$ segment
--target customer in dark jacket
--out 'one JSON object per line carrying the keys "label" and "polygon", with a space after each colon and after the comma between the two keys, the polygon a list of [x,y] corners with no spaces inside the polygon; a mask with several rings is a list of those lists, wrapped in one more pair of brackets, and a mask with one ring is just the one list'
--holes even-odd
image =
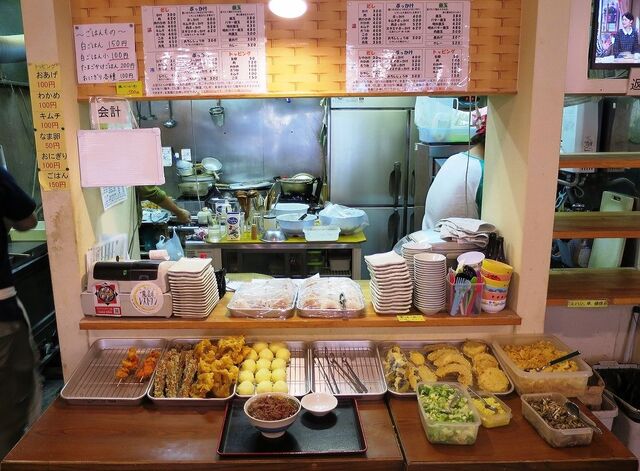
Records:
{"label": "customer in dark jacket", "polygon": [[627,12],[623,14],[621,21],[622,27],[615,35],[615,40],[613,46],[613,54],[616,58],[620,57],[621,58],[628,57],[633,54],[640,53],[640,45],[638,41],[638,33],[634,27],[634,23],[635,19],[633,14]]}
{"label": "customer in dark jacket", "polygon": [[31,336],[29,323],[25,310],[18,298],[12,275],[8,251],[8,232],[12,227],[19,231],[25,231],[35,227],[37,221],[34,213],[35,203],[16,183],[14,179],[4,168],[0,167],[0,458],[1,460],[20,438],[35,410],[39,407],[40,389],[37,370],[38,356]]}

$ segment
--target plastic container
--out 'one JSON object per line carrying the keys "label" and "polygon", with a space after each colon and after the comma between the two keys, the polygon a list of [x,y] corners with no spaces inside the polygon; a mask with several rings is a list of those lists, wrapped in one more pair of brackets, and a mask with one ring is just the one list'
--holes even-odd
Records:
{"label": "plastic container", "polygon": [[311,242],[322,241],[337,241],[339,237],[341,231],[339,227],[330,225],[324,226],[317,226],[307,227],[303,228],[303,232],[306,240]]}
{"label": "plastic container", "polygon": [[[547,423],[533,408],[527,401],[533,399],[537,399],[545,397],[549,398],[560,404],[567,402],[567,398],[561,394],[555,393],[544,393],[540,394],[525,394],[521,396],[522,404],[522,414],[532,425],[543,439],[553,447],[569,447],[574,446],[587,445],[591,443],[593,435],[593,430],[587,427],[572,429],[556,429],[551,427]],[[595,423],[580,413],[581,420],[595,426]]]}
{"label": "plastic container", "polygon": [[586,391],[588,379],[592,374],[592,369],[584,360],[577,358],[571,359],[578,364],[578,371],[568,372],[527,372],[517,366],[501,347],[505,345],[528,345],[540,340],[546,340],[552,343],[557,349],[569,352],[575,350],[566,345],[553,335],[530,335],[517,335],[501,336],[493,338],[493,349],[513,381],[518,394],[558,392],[572,397],[580,395]]}
{"label": "plastic container", "polygon": [[457,101],[457,99],[445,97],[441,98],[425,97],[419,97],[416,101],[416,118],[415,122],[419,132],[419,140],[428,143],[437,143],[468,142],[470,136],[475,135],[475,128],[469,126],[470,119],[468,111],[461,110]]}
{"label": "plastic container", "polygon": [[618,416],[619,412],[618,408],[614,400],[606,396],[602,396],[601,410],[593,410],[592,412],[603,424],[607,429],[612,430],[614,419]]}
{"label": "plastic container", "polygon": [[470,396],[478,412],[482,422],[482,425],[486,428],[492,428],[509,425],[512,417],[512,409],[496,396],[490,393],[476,393],[484,399],[490,398],[494,399],[500,406],[504,412],[495,413],[490,410],[485,408],[483,405],[479,406],[476,401],[482,402],[472,396]]}
{"label": "plastic container", "polygon": [[361,288],[356,282],[348,278],[336,277],[327,277],[321,278],[314,277],[306,279],[299,288],[296,304],[298,316],[303,317],[334,318],[347,318],[363,316],[365,312],[365,302]]}
{"label": "plastic container", "polygon": [[471,445],[475,443],[479,427],[481,423],[480,415],[474,406],[468,393],[465,388],[461,388],[457,383],[447,382],[435,382],[433,383],[419,383],[417,386],[417,394],[419,399],[420,387],[424,385],[430,386],[439,385],[448,385],[456,389],[461,396],[467,399],[469,407],[473,413],[474,419],[472,422],[442,422],[432,421],[425,412],[419,400],[417,401],[420,418],[428,440],[432,443],[456,445]]}

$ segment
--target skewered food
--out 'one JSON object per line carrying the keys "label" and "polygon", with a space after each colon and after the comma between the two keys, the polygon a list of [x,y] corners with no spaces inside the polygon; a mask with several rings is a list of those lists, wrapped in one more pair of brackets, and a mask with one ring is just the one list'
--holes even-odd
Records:
{"label": "skewered food", "polygon": [[120,380],[126,379],[131,373],[137,369],[139,360],[137,353],[136,347],[130,347],[127,351],[127,353],[124,359],[122,359],[118,368],[115,373],[116,378]]}
{"label": "skewered food", "polygon": [[152,350],[145,358],[142,365],[137,369],[135,373],[135,377],[142,381],[148,379],[153,373],[155,369],[157,361],[161,353],[157,350]]}

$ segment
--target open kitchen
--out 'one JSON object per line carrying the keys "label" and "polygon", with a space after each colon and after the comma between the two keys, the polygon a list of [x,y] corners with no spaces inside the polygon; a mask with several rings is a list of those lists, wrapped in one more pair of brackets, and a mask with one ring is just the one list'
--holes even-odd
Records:
{"label": "open kitchen", "polygon": [[[583,78],[604,61],[588,58],[591,52],[633,73],[634,54],[617,51],[634,27],[640,2],[623,0],[589,6],[578,0],[481,0],[390,2],[299,0],[211,1],[171,0],[11,0],[24,25],[21,62],[28,77],[1,80],[0,98],[13,122],[22,116],[15,103],[30,105],[32,123],[9,133],[33,138],[33,150],[9,147],[0,131],[7,171],[38,203],[39,226],[27,231],[17,223],[9,233],[16,290],[0,289],[0,296],[21,297],[30,318],[39,306],[32,294],[38,287],[56,306],[45,318],[56,326],[64,385],[1,460],[3,470],[72,469],[265,469],[637,469],[640,452],[640,405],[637,394],[637,318],[640,221],[637,217],[640,156],[636,143],[639,103],[619,74],[600,71],[599,80]],[[16,269],[18,243],[41,246],[44,230],[52,284]],[[20,63],[20,46],[6,39],[0,19],[0,62]],[[42,322],[32,332],[47,357],[49,333]],[[600,43],[618,45],[598,50],[584,35],[591,29]]]}

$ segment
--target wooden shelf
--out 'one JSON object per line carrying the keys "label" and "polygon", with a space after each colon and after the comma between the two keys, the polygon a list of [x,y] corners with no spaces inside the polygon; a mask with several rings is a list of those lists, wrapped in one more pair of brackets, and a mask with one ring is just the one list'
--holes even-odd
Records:
{"label": "wooden shelf", "polygon": [[640,168],[640,152],[624,152],[620,153],[614,152],[603,152],[599,153],[569,153],[560,155],[560,159],[559,168]]}
{"label": "wooden shelf", "polygon": [[[231,329],[240,331],[251,329],[307,329],[311,328],[326,329],[381,328],[450,327],[477,326],[498,326],[521,325],[521,318],[514,312],[507,309],[496,314],[486,313],[471,317],[451,316],[445,313],[427,316],[423,322],[401,322],[394,316],[376,314],[371,303],[368,281],[359,280],[366,300],[365,317],[350,319],[325,319],[293,317],[285,320],[273,319],[256,319],[229,317],[227,311],[227,305],[231,297],[231,293],[227,293],[214,309],[207,319],[191,319],[175,317],[167,318],[110,318],[86,316],[80,322],[80,330],[131,330],[154,329],[166,330],[173,329],[179,330],[190,329],[202,330]],[[414,310],[408,314],[422,314],[418,311]]]}
{"label": "wooden shelf", "polygon": [[547,305],[556,306],[566,306],[569,300],[607,300],[609,305],[627,305],[640,303],[640,271],[630,268],[622,268],[618,269],[555,269],[550,272],[547,300]]}
{"label": "wooden shelf", "polygon": [[640,211],[623,211],[619,212],[559,212],[555,214],[553,237],[561,239],[582,238],[640,238]]}

